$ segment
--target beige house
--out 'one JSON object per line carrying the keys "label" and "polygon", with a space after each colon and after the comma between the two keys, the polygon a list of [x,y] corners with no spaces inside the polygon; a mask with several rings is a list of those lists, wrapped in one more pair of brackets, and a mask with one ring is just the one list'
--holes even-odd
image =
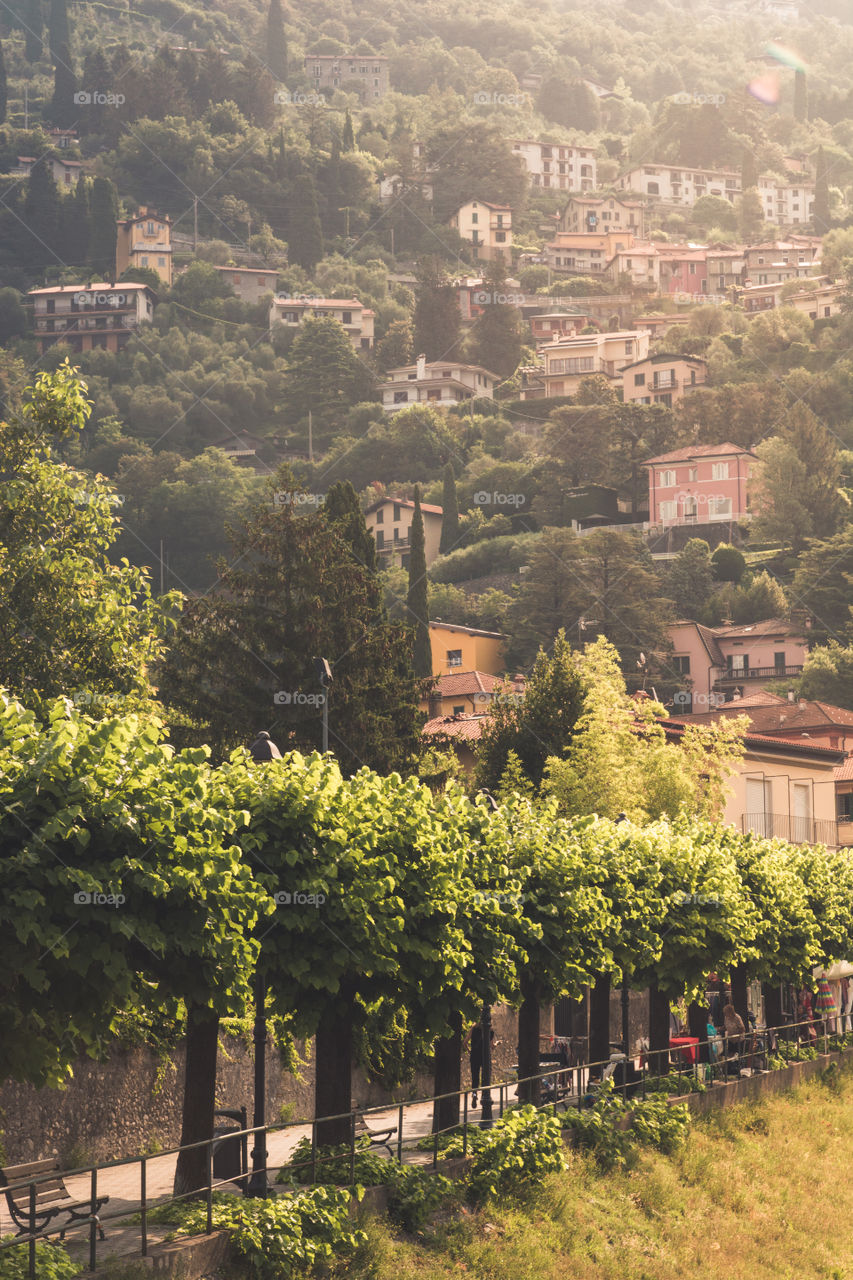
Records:
{"label": "beige house", "polygon": [[434,673],[438,678],[449,672],[475,672],[497,675],[503,670],[503,648],[506,637],[502,634],[434,620],[429,623],[430,640]]}
{"label": "beige house", "polygon": [[116,274],[118,278],[127,268],[147,268],[156,272],[165,285],[171,286],[173,278],[171,232],[171,221],[169,217],[161,215],[143,206],[135,216],[117,221]]}
{"label": "beige house", "polygon": [[586,232],[557,232],[553,240],[546,244],[543,251],[545,262],[554,270],[574,275],[598,272],[602,274],[616,253],[633,249],[637,242],[633,233],[626,229],[605,231],[593,234]]}
{"label": "beige house", "polygon": [[564,208],[560,218],[560,231],[593,234],[614,230],[628,230],[639,239],[643,239],[645,228],[644,206],[640,201],[623,200],[617,197],[571,196]]}
{"label": "beige house", "polygon": [[507,262],[511,259],[512,236],[512,212],[509,206],[471,200],[459,208],[449,222],[457,230],[461,238],[469,242],[472,248],[472,257],[482,261],[502,260]]}
{"label": "beige house", "polygon": [[[74,186],[84,172],[82,162],[53,156],[45,158],[55,182],[64,190]],[[10,170],[10,175],[18,177],[28,177],[32,169],[39,161],[40,157],[20,156],[17,159],[17,166]]]}
{"label": "beige house", "polygon": [[494,388],[500,380],[499,376],[483,368],[452,361],[428,363],[422,354],[414,364],[389,370],[386,381],[380,384],[379,390],[384,411],[391,414],[414,404],[428,404],[438,407],[450,408],[475,397],[493,398]]}
{"label": "beige house", "polygon": [[[617,184],[620,190],[634,192],[650,197],[653,202],[690,207],[699,199],[707,195],[728,199],[732,203],[742,195],[741,172],[737,169],[703,169],[651,162],[632,169],[621,175]],[[812,218],[814,195],[814,183],[806,181],[781,182],[773,176],[759,176],[757,187],[766,219],[770,222],[788,226],[808,223]]]}
{"label": "beige house", "polygon": [[[410,537],[415,505],[413,501],[390,497],[381,499],[370,506],[365,513],[365,522],[375,541],[380,568],[399,567],[408,568],[411,544]],[[425,558],[427,567],[438,558],[442,526],[443,510],[440,506],[420,503],[424,529]]]}
{"label": "beige house", "polygon": [[597,185],[597,167],[594,148],[555,143],[548,143],[531,140],[513,140],[511,144],[513,153],[521,158],[529,175],[531,186],[546,189],[560,189],[574,191],[593,191]]}
{"label": "beige house", "polygon": [[341,55],[335,54],[315,55],[307,55],[304,61],[305,73],[312,88],[317,92],[333,93],[340,88],[345,92],[357,92],[365,104],[378,100],[385,96],[390,86],[388,57],[375,54]]}
{"label": "beige house", "polygon": [[273,268],[261,269],[238,266],[217,266],[216,269],[230,285],[241,300],[248,303],[256,303],[269,294],[275,292],[278,280],[278,271]]}
{"label": "beige house", "polygon": [[144,284],[99,282],[84,286],[71,284],[31,290],[28,294],[33,310],[33,331],[40,355],[49,347],[60,342],[67,345],[77,354],[100,348],[115,352],[125,345],[143,324],[152,320],[156,295]]}
{"label": "beige house", "polygon": [[707,362],[699,357],[672,354],[658,353],[625,366],[622,371],[622,386],[623,400],[644,404],[660,403],[670,407],[686,393],[705,382],[707,374]]}
{"label": "beige house", "polygon": [[356,350],[370,350],[374,345],[374,312],[356,299],[329,299],[310,296],[298,297],[287,295],[278,295],[272,299],[269,315],[270,332],[277,323],[296,328],[308,317],[326,317],[334,319],[346,330]]}
{"label": "beige house", "polygon": [[522,699],[524,695],[525,681],[523,675],[517,675],[512,681],[484,671],[453,671],[444,672],[437,677],[434,687],[421,702],[421,710],[427,711],[430,719],[441,716],[481,715],[488,710],[494,698]]}
{"label": "beige house", "polygon": [[656,291],[660,290],[661,280],[661,256],[653,243],[636,241],[632,247],[618,250],[606,264],[605,273],[616,283],[622,275],[631,276],[631,285],[643,287]]}
{"label": "beige house", "polygon": [[785,283],[748,285],[740,290],[738,300],[748,314],[755,314],[780,307],[791,308],[803,312],[813,320],[831,317],[841,312],[842,286],[829,283],[824,276],[814,287],[804,287],[793,292],[784,293]]}
{"label": "beige house", "polygon": [[572,395],[577,391],[583,377],[595,374],[601,374],[622,386],[622,371],[626,366],[646,358],[649,350],[649,334],[633,330],[620,330],[565,338],[541,348],[540,352],[544,361],[544,384],[546,397]]}

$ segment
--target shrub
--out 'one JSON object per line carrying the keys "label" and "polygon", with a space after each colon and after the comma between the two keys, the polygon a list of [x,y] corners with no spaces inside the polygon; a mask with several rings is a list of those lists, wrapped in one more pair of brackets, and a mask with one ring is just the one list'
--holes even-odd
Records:
{"label": "shrub", "polygon": [[[269,1199],[249,1199],[229,1197],[230,1203],[216,1202],[213,1212],[214,1229],[230,1229],[233,1249],[248,1262],[252,1275],[261,1280],[280,1280],[304,1275],[306,1270],[323,1261],[348,1257],[367,1240],[365,1233],[354,1225],[349,1213],[350,1195],[345,1189],[332,1187],[315,1187],[310,1190]],[[193,1202],[184,1206],[181,1218],[182,1233],[192,1235],[206,1231],[206,1207],[204,1203]]]}
{"label": "shrub", "polygon": [[[602,1169],[627,1166],[635,1162],[635,1145],[649,1145],[669,1155],[685,1142],[690,1122],[690,1116],[687,1104],[670,1105],[665,1093],[649,1096],[644,1101],[634,1100],[627,1103],[614,1089],[612,1080],[603,1084],[593,1106],[586,1110],[566,1112],[562,1124],[576,1133],[577,1146],[590,1151]],[[626,1128],[619,1126],[626,1116],[630,1117]]]}
{"label": "shrub", "polygon": [[[82,1264],[71,1259],[62,1246],[39,1240],[36,1244],[36,1280],[70,1280],[82,1270]],[[0,1280],[27,1280],[29,1273],[29,1250],[28,1245],[0,1249]]]}
{"label": "shrub", "polygon": [[389,1165],[389,1193],[388,1210],[391,1221],[406,1231],[413,1233],[422,1229],[437,1210],[451,1202],[455,1198],[456,1192],[452,1182],[447,1177],[417,1166],[405,1165],[401,1166]]}
{"label": "shrub", "polygon": [[536,539],[542,535],[532,533],[501,536],[476,543],[470,547],[460,549],[438,559],[430,569],[430,578],[436,582],[447,583],[464,581],[496,573],[510,573],[527,563]]}
{"label": "shrub", "polygon": [[481,1203],[495,1196],[517,1196],[526,1194],[541,1184],[548,1175],[567,1169],[559,1120],[554,1116],[529,1105],[506,1113],[486,1135],[486,1140],[474,1156],[468,1183],[470,1199]]}
{"label": "shrub", "polygon": [[282,1167],[276,1179],[279,1184],[298,1184],[307,1185],[312,1182],[340,1186],[348,1186],[353,1182],[362,1186],[384,1185],[388,1180],[389,1161],[369,1150],[370,1139],[367,1135],[357,1138],[354,1165],[354,1178],[351,1174],[350,1144],[318,1148],[315,1176],[312,1180],[312,1144],[309,1138],[302,1138],[294,1149],[290,1161]]}

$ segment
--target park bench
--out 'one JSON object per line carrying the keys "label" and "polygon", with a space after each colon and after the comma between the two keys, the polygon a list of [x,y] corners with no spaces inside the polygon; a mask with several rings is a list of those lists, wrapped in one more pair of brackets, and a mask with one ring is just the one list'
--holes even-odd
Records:
{"label": "park bench", "polygon": [[[55,1217],[68,1216],[60,1230],[60,1239],[64,1239],[66,1230],[75,1224],[92,1221],[92,1200],[74,1201],[65,1185],[56,1158],[50,1158],[0,1169],[0,1191],[4,1191],[10,1214],[18,1230],[17,1235],[37,1235],[43,1233]],[[109,1201],[109,1196],[102,1196],[95,1200],[95,1219],[100,1237],[104,1239],[104,1232],[97,1215],[102,1205]],[[35,1204],[31,1208],[31,1189],[26,1181],[35,1182]]]}
{"label": "park bench", "polygon": [[355,1134],[356,1138],[368,1136],[370,1140],[370,1148],[385,1148],[388,1152],[389,1156],[394,1157],[391,1145],[392,1140],[397,1133],[397,1126],[389,1126],[378,1129],[370,1129],[362,1115],[358,1115],[355,1124]]}

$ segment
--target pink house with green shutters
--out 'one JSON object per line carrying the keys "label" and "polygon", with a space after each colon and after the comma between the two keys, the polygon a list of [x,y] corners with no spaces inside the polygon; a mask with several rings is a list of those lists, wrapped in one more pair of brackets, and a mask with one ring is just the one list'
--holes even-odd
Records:
{"label": "pink house with green shutters", "polygon": [[660,527],[721,522],[734,522],[750,518],[750,478],[757,461],[756,455],[730,442],[717,445],[693,445],[650,459],[644,465],[648,468],[650,525]]}

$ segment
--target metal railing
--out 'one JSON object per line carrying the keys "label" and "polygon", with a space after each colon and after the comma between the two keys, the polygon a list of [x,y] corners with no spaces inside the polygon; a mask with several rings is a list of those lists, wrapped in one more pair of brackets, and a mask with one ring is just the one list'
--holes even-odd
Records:
{"label": "metal railing", "polygon": [[803,665],[790,664],[782,666],[730,668],[715,681],[715,688],[722,685],[736,683],[743,680],[784,678],[798,676],[803,672]]}
{"label": "metal railing", "polygon": [[741,820],[742,832],[783,839],[791,843],[825,844],[834,847],[838,846],[838,823],[831,819],[817,820],[809,817],[787,814],[757,813],[744,813]]}
{"label": "metal railing", "polygon": [[[492,1119],[475,1118],[470,1098],[477,1092],[499,1116],[532,1094],[538,1107],[556,1115],[593,1106],[604,1081],[613,1076],[615,1092],[640,1101],[661,1088],[664,1079],[682,1078],[687,1093],[693,1091],[692,1081],[724,1082],[731,1076],[767,1069],[770,1054],[784,1057],[788,1063],[802,1060],[804,1047],[822,1045],[824,1053],[845,1047],[844,1037],[853,1032],[853,1016],[840,1014],[832,1018],[833,1026],[816,1018],[772,1028],[759,1027],[734,1037],[718,1036],[663,1048],[644,1048],[638,1059],[615,1054],[606,1060],[549,1065],[532,1076],[500,1080],[478,1090],[462,1089],[431,1097],[351,1111],[306,1122],[240,1128],[219,1132],[209,1139],[160,1152],[85,1166],[61,1173],[61,1178],[86,1177],[89,1190],[81,1202],[92,1202],[88,1222],[88,1261],[91,1272],[97,1268],[99,1231],[104,1222],[122,1220],[125,1226],[138,1225],[141,1257],[149,1255],[151,1219],[156,1210],[191,1199],[206,1203],[205,1233],[214,1232],[214,1191],[225,1189],[245,1195],[274,1194],[274,1186],[257,1187],[258,1170],[248,1168],[248,1139],[262,1134],[264,1158],[268,1134],[303,1130],[306,1141],[310,1131],[310,1155],[294,1163],[291,1156],[282,1164],[264,1165],[261,1178],[285,1168],[292,1180],[283,1184],[280,1194],[291,1194],[296,1188],[292,1175],[302,1173],[301,1184],[315,1184],[324,1164],[345,1162],[349,1179],[331,1178],[340,1185],[355,1186],[358,1180],[358,1157],[370,1148],[370,1128],[358,1130],[365,1117],[396,1113],[396,1126],[376,1130],[389,1161],[402,1166],[405,1153],[426,1152],[434,1169],[438,1166],[443,1137],[458,1136],[463,1157],[468,1154],[471,1129],[491,1126]],[[153,1162],[203,1149],[206,1174],[200,1186],[186,1192],[156,1196],[149,1193],[149,1171]],[[109,1215],[99,1211],[99,1190],[103,1190],[105,1172],[138,1165],[140,1200]],[[457,1123],[427,1134],[405,1133],[406,1112],[413,1107],[432,1105],[435,1118],[438,1104],[456,1098],[459,1114]],[[26,1246],[29,1252],[29,1278],[36,1277],[36,1242],[75,1230],[73,1225],[58,1223],[0,1239],[0,1250]],[[53,1171],[0,1188],[2,1198],[27,1190],[29,1222],[39,1220],[38,1188],[59,1176]],[[242,1144],[241,1173],[217,1179],[214,1172],[216,1146],[226,1141]],[[318,1130],[335,1122],[346,1122],[349,1138],[344,1150],[332,1150],[318,1142]],[[52,1200],[48,1207],[57,1209],[61,1219],[61,1201]]]}

